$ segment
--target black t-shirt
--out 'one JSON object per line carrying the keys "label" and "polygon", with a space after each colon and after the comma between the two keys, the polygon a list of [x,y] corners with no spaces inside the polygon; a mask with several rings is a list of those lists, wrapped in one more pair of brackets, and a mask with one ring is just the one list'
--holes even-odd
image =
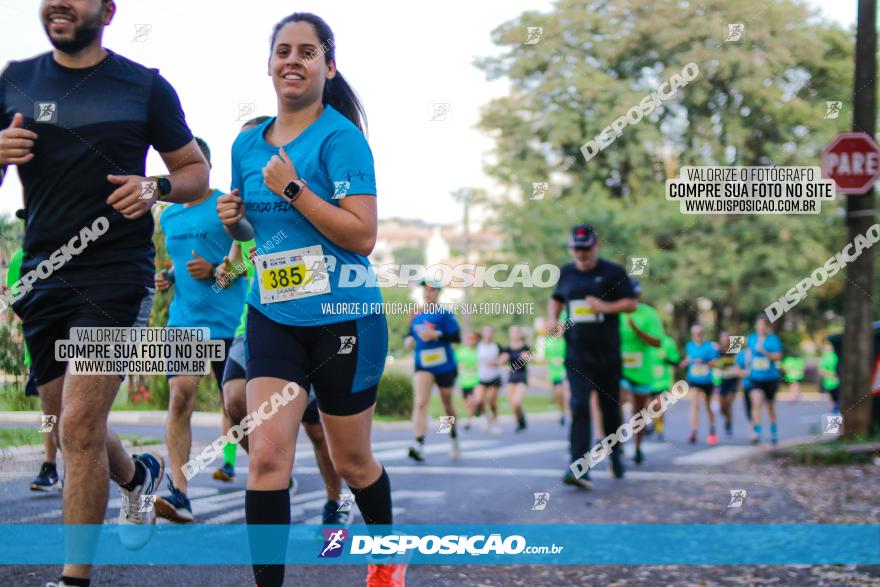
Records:
{"label": "black t-shirt", "polygon": [[[522,347],[517,349],[510,347],[503,348],[501,352],[509,355],[508,364],[512,372],[527,372],[527,365],[530,358],[527,353],[531,352],[530,348],[527,344]],[[523,355],[527,355],[524,358]]]}
{"label": "black t-shirt", "polygon": [[579,271],[573,262],[561,267],[560,277],[552,296],[556,300],[565,304],[568,317],[574,324],[565,331],[567,360],[577,360],[587,362],[601,362],[620,355],[619,314],[596,314],[586,305],[585,298],[591,296],[607,301],[615,301],[627,298],[635,298],[629,278],[623,267],[600,258],[595,268],[589,271]]}
{"label": "black t-shirt", "polygon": [[[0,78],[0,128],[7,128],[16,112],[25,116],[25,127],[39,135],[33,148],[34,160],[17,168],[24,187],[27,214],[22,275],[27,273],[103,215],[109,222],[109,229],[50,275],[33,283],[35,288],[61,287],[113,283],[152,284],[154,253],[152,238],[154,223],[151,213],[128,221],[105,201],[118,186],[108,182],[106,175],[144,175],[147,150],[151,145],[161,153],[177,150],[193,140],[176,93],[170,84],[155,71],[108,51],[108,56],[96,66],[75,70],[58,65],[50,52],[25,61],[10,62]],[[73,248],[82,247],[77,239]]]}

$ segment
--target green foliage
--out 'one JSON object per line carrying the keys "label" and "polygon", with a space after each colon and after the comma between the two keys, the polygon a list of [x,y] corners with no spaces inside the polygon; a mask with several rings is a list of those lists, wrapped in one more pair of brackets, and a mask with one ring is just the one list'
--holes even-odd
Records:
{"label": "green foliage", "polygon": [[[406,353],[404,345],[404,341],[409,331],[410,317],[408,313],[390,312],[385,314],[388,325],[389,354],[395,357],[400,357]],[[411,297],[413,290],[409,288],[393,287],[386,287],[381,289],[384,304],[410,304],[415,303]]]}
{"label": "green foliage", "polygon": [[395,416],[403,418],[407,418],[411,415],[413,407],[413,391],[411,377],[406,374],[396,371],[387,370],[383,375],[379,384],[377,393],[376,414],[383,416]]}
{"label": "green foliage", "polygon": [[392,254],[394,262],[400,265],[421,265],[425,264],[425,251],[423,247],[417,246],[404,245],[393,249]]}
{"label": "green foliage", "polygon": [[36,428],[0,428],[0,447],[12,447],[21,446],[42,444],[45,436]]}
{"label": "green foliage", "polygon": [[[696,317],[698,297],[707,298],[724,318],[724,328],[741,331],[751,325],[755,315],[823,263],[846,239],[838,203],[825,201],[820,215],[689,216],[680,214],[677,204],[665,200],[665,179],[678,175],[679,165],[818,165],[821,148],[848,123],[848,116],[825,120],[825,100],[840,100],[849,105],[852,84],[853,34],[814,17],[803,3],[795,0],[685,3],[678,0],[598,0],[588,3],[559,0],[550,14],[528,12],[496,28],[492,37],[503,53],[477,61],[490,79],[504,78],[510,82],[511,92],[485,106],[479,125],[495,138],[495,156],[486,171],[514,196],[494,205],[495,228],[506,235],[504,254],[516,261],[567,263],[566,243],[569,226],[582,222],[593,224],[600,232],[603,256],[624,265],[628,256],[648,256],[650,274],[641,280],[646,301],[662,309],[671,304],[681,325]],[[627,126],[614,142],[588,162],[580,152],[581,146],[690,62],[699,64],[700,75],[639,123]],[[842,275],[810,293],[790,316],[804,315],[821,324],[826,309],[841,314]],[[726,43],[727,23],[746,23],[743,41]],[[550,193],[543,200],[530,200],[532,182],[549,181]],[[538,44],[524,45],[527,26],[543,26],[543,37]],[[549,292],[533,288],[513,293],[545,304]]]}

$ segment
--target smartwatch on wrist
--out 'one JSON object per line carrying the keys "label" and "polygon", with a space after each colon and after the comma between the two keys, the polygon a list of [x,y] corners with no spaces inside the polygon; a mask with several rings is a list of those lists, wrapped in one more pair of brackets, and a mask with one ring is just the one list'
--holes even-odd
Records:
{"label": "smartwatch on wrist", "polygon": [[298,199],[306,185],[303,180],[293,180],[283,189],[283,195],[291,205]]}
{"label": "smartwatch on wrist", "polygon": [[160,198],[170,194],[172,190],[172,186],[170,180],[166,177],[159,177],[156,178],[158,190],[160,195]]}

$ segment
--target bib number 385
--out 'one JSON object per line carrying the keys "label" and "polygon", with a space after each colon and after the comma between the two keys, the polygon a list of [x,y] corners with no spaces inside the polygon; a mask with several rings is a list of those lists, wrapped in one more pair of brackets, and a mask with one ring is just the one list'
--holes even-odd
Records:
{"label": "bib number 385", "polygon": [[321,245],[316,245],[293,250],[257,256],[255,260],[261,303],[266,304],[280,302],[329,293],[331,288]]}

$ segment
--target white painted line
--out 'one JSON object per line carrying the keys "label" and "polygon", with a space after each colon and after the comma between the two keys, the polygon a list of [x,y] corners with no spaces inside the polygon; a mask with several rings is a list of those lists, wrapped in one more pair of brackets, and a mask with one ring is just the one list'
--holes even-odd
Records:
{"label": "white painted line", "polygon": [[752,446],[732,445],[725,445],[698,451],[681,457],[677,457],[672,461],[674,465],[720,465],[729,463],[759,451],[757,447]]}

